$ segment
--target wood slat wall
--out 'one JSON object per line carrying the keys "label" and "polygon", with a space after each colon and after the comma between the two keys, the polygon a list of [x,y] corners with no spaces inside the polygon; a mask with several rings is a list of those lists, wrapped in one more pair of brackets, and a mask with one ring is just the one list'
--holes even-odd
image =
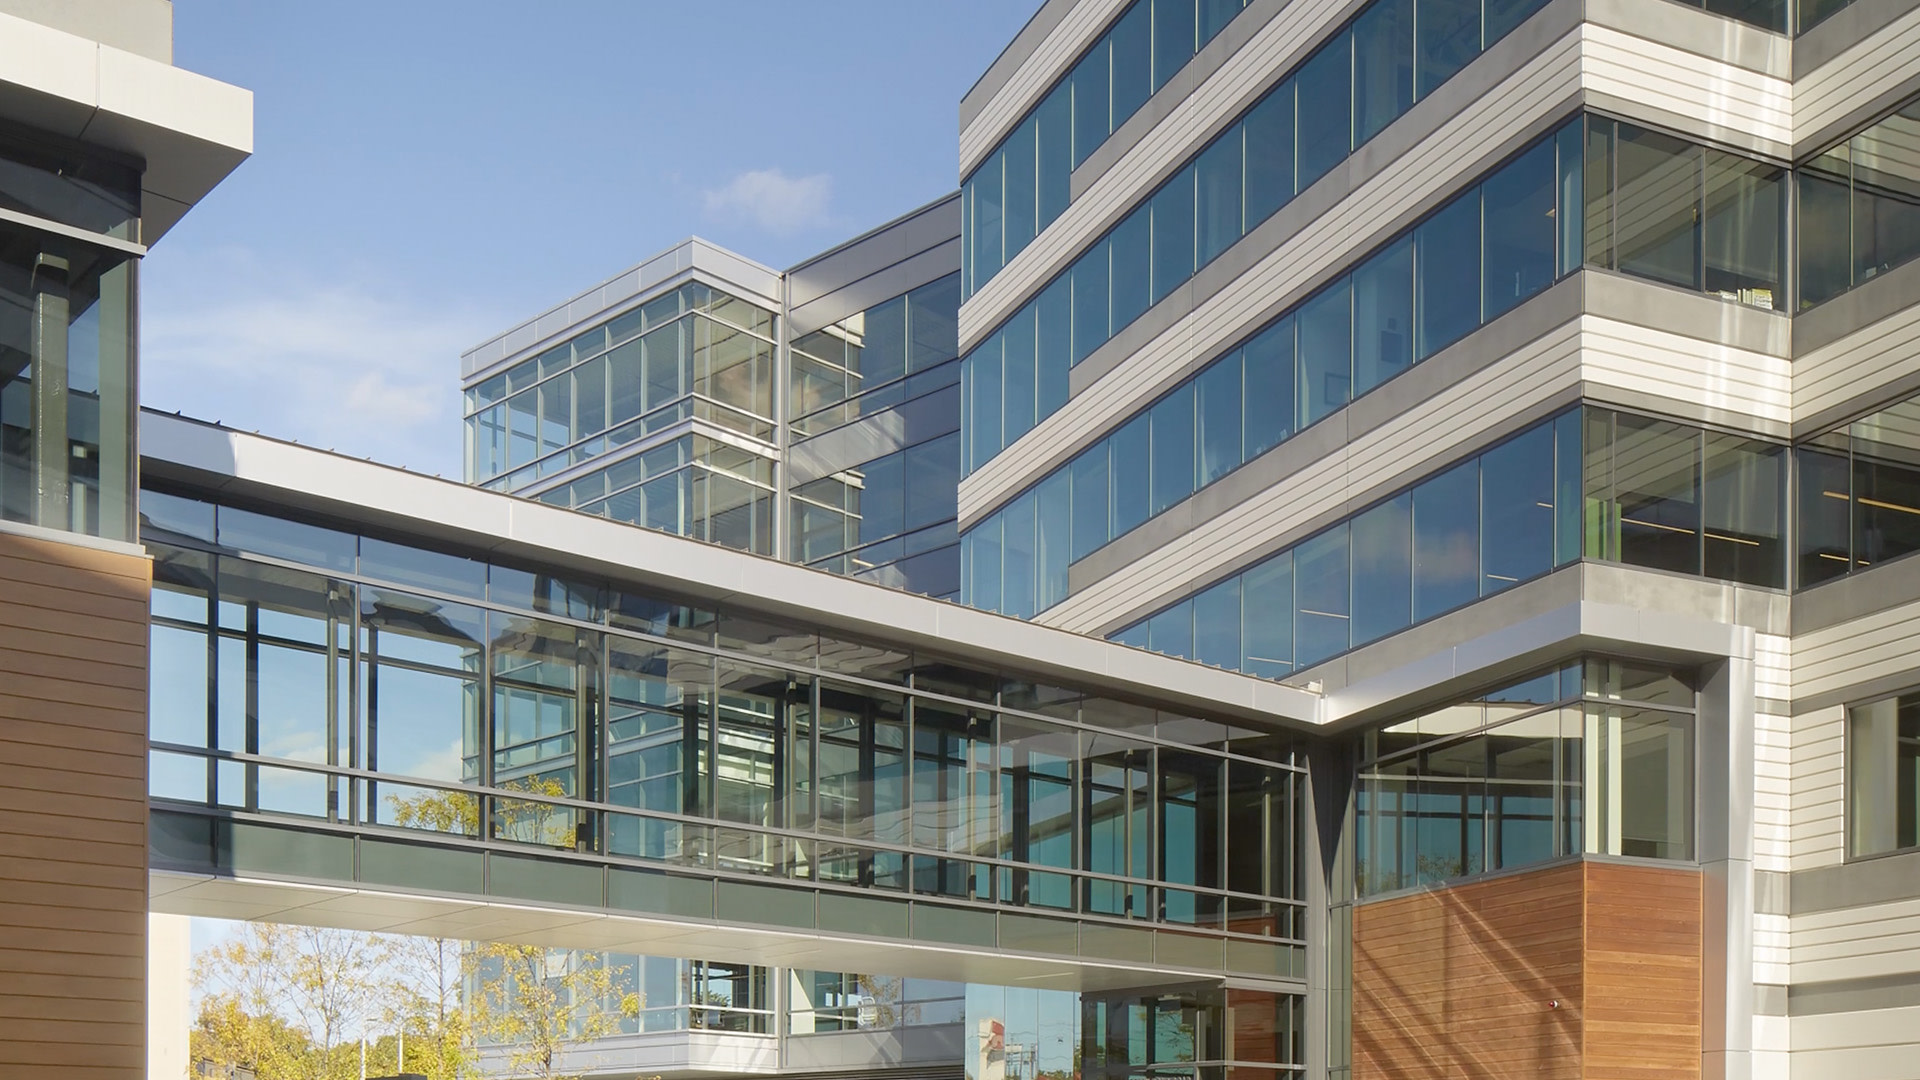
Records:
{"label": "wood slat wall", "polygon": [[0,533],[0,1030],[0,1076],[58,1075],[69,1080],[138,1080],[145,1075],[147,626],[150,568],[146,559]]}
{"label": "wood slat wall", "polygon": [[1352,1054],[1354,1080],[1424,1076],[1563,1078],[1699,1077],[1701,1064],[1702,980],[1701,879],[1695,870],[1583,862],[1364,904],[1354,909]]}

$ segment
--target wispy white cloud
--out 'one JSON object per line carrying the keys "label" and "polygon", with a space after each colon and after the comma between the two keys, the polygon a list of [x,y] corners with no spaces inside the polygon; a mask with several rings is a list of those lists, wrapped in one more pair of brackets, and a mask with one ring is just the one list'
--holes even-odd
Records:
{"label": "wispy white cloud", "polygon": [[173,258],[146,275],[142,397],[145,404],[379,461],[458,478],[461,468],[459,353],[498,329],[501,318],[468,305],[437,305],[361,281],[319,282],[263,264],[246,250]]}
{"label": "wispy white cloud", "polygon": [[828,210],[832,189],[832,178],[826,174],[792,177],[776,168],[741,172],[719,188],[706,190],[702,193],[706,215],[717,219],[747,222],[775,234],[788,234],[831,223]]}

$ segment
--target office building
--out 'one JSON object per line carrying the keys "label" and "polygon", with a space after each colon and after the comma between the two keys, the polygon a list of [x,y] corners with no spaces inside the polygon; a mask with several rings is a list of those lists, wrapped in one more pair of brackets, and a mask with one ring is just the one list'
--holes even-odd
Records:
{"label": "office building", "polygon": [[[7,121],[44,138],[59,87],[105,118],[65,130],[141,156],[96,218],[29,194],[78,173],[8,157],[6,227],[23,232],[0,516],[0,792],[10,801],[0,873],[0,1064],[138,1075],[143,910],[585,948],[628,959],[646,1010],[569,1066],[608,1074],[1368,1080],[1427,1075],[1814,1079],[1920,1075],[1920,573],[1914,406],[1920,387],[1919,7],[1912,3],[1047,0],[959,104],[960,192],[786,272],[690,240],[466,355],[470,484],[457,484],[133,406],[138,344],[124,313],[141,246],[246,153],[245,95],[118,52],[100,27],[5,23],[38,46],[1,55]],[[112,99],[118,64],[175,89],[178,117]]]}

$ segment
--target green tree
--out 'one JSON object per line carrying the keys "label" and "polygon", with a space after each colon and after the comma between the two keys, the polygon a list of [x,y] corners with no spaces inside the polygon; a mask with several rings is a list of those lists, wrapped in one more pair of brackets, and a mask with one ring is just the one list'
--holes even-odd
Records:
{"label": "green tree", "polygon": [[622,971],[608,965],[600,955],[578,950],[555,950],[533,945],[494,943],[475,946],[466,954],[474,1030],[479,1039],[499,1046],[513,1074],[545,1080],[565,1080],[572,1075],[560,1071],[566,1052],[594,1040],[618,1033],[622,1018],[637,1015],[642,1003],[638,995],[620,989]]}
{"label": "green tree", "polygon": [[[196,1030],[196,1058],[252,1068],[260,1080],[347,1080],[358,1077],[358,1036],[386,990],[383,972],[389,951],[384,940],[373,935],[342,930],[248,922],[238,934],[203,954],[195,964],[195,981],[205,998]],[[350,1072],[341,1050],[353,1046]]]}

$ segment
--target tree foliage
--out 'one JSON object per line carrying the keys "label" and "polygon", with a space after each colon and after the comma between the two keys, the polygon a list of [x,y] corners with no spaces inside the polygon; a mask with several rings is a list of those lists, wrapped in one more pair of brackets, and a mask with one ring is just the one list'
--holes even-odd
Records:
{"label": "tree foliage", "polygon": [[621,973],[596,954],[573,950],[555,950],[533,945],[496,943],[476,946],[468,954],[469,985],[474,986],[475,1030],[481,1039],[500,1045],[512,1074],[547,1080],[563,1080],[562,1066],[568,1049],[618,1032],[621,1018],[637,1015],[642,1003],[637,995],[620,989]]}

